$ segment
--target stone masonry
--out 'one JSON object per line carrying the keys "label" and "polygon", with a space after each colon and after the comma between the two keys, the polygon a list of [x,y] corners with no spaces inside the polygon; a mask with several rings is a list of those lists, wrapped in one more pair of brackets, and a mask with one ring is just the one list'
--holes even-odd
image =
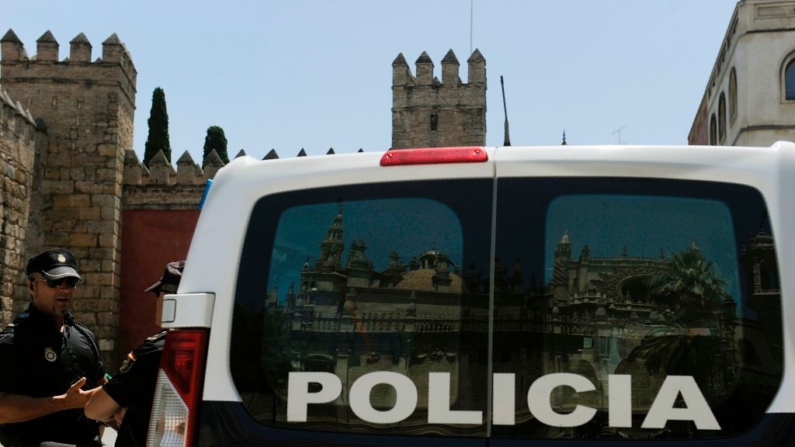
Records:
{"label": "stone masonry", "polygon": [[[10,29],[0,41],[2,57],[0,72],[2,87],[37,119],[39,129],[47,132],[46,144],[36,147],[35,156],[32,147],[24,147],[19,161],[38,156],[43,170],[33,182],[38,193],[29,197],[28,228],[34,230],[25,234],[24,247],[16,247],[20,257],[7,265],[12,268],[22,266],[29,256],[40,250],[53,247],[64,247],[73,251],[79,261],[84,280],[76,293],[75,314],[78,319],[91,327],[97,336],[103,355],[112,352],[117,333],[120,273],[121,206],[123,162],[126,151],[132,150],[136,84],[136,72],[129,53],[114,33],[103,42],[101,57],[91,62],[91,42],[81,33],[70,41],[70,57],[59,61],[59,44],[48,30],[37,41],[37,55],[28,57],[23,44]],[[24,293],[13,293],[13,312],[24,308],[28,300]],[[24,284],[24,275],[17,274],[16,285]]]}
{"label": "stone masonry", "polygon": [[176,163],[176,170],[166,158],[163,151],[159,151],[151,160],[148,167],[140,162],[134,151],[126,151],[124,162],[123,181],[123,202],[122,206],[124,210],[179,210],[196,209],[204,191],[206,180],[214,178],[217,171],[225,165],[214,149],[205,160],[203,170],[193,159],[186,150]]}
{"label": "stone masonry", "polygon": [[392,88],[393,94],[392,117],[392,149],[457,146],[483,146],[486,142],[486,61],[479,51],[475,50],[467,61],[468,67],[468,83],[462,83],[459,74],[459,62],[451,49],[442,60],[442,81],[433,75],[434,65],[427,53],[423,52],[416,62],[416,76],[412,75],[411,71],[402,53],[392,63],[393,71]]}
{"label": "stone masonry", "polygon": [[0,169],[3,175],[0,185],[0,282],[0,326],[12,320],[15,299],[21,302],[27,294],[24,282],[20,283],[20,278],[24,277],[26,239],[29,245],[37,245],[33,237],[26,237],[27,230],[36,225],[29,221],[29,212],[33,196],[34,178],[36,167],[36,153],[46,147],[46,134],[38,130],[31,113],[18,102],[14,103],[6,91],[0,89]]}
{"label": "stone masonry", "polygon": [[[213,150],[200,167],[185,150],[174,167],[161,151],[145,167],[133,150],[133,125],[137,73],[129,52],[114,33],[102,43],[102,55],[92,61],[92,45],[82,32],[70,41],[69,57],[59,59],[59,43],[48,30],[37,41],[36,54],[30,58],[20,40],[11,29],[0,40],[0,168],[2,174],[0,206],[0,329],[12,321],[13,315],[25,309],[30,301],[23,272],[28,257],[47,248],[63,247],[75,252],[84,280],[76,294],[74,315],[96,333],[104,362],[115,366],[119,347],[141,334],[125,333],[119,319],[121,304],[139,306],[141,294],[136,281],[130,280],[135,287],[121,287],[123,271],[136,273],[136,262],[145,261],[152,277],[161,266],[149,266],[151,259],[132,256],[122,269],[122,219],[125,213],[188,213],[179,222],[195,222],[196,211],[206,184],[224,164]],[[478,50],[468,60],[468,84],[463,84],[458,76],[458,61],[451,50],[442,61],[443,84],[433,76],[433,63],[425,52],[418,60],[416,79],[400,54],[393,64],[393,148],[474,145],[485,145],[486,78],[485,60]],[[135,228],[137,234],[149,234],[150,228]],[[279,158],[274,149],[263,160]],[[192,231],[180,235],[188,245]],[[140,244],[134,237],[125,244]],[[159,253],[171,259],[174,253]],[[164,228],[153,228],[155,234]]]}

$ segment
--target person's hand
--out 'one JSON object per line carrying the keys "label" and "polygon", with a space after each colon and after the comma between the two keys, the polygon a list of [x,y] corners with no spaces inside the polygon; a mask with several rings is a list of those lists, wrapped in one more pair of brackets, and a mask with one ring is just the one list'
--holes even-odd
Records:
{"label": "person's hand", "polygon": [[117,431],[118,431],[121,425],[123,419],[127,409],[128,408],[120,407],[113,415],[112,417],[105,421],[103,421],[104,425],[109,427]]}
{"label": "person's hand", "polygon": [[92,394],[90,391],[84,391],[80,388],[86,383],[86,377],[82,377],[72,385],[70,387],[65,394],[55,397],[55,400],[60,401],[64,408],[65,409],[82,408],[86,405]]}
{"label": "person's hand", "polygon": [[123,419],[126,413],[127,409],[128,408],[122,407],[121,407],[113,414],[113,419],[116,421],[117,425],[121,425]]}

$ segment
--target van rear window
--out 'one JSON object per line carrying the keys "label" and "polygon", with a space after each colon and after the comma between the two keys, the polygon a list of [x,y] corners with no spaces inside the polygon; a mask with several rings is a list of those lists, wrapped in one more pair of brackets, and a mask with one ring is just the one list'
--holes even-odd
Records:
{"label": "van rear window", "polygon": [[494,183],[488,179],[382,184],[292,192],[262,198],[255,207],[247,232],[236,291],[230,358],[233,380],[251,417],[266,426],[329,432],[541,439],[589,439],[710,438],[736,435],[758,424],[781,382],[783,356],[780,295],[774,241],[761,194],[749,187],[719,183],[632,179],[510,178],[497,181],[497,208],[492,207]]}
{"label": "van rear window", "polygon": [[483,380],[488,366],[488,289],[493,179],[370,185],[296,192],[263,198],[254,209],[244,249],[233,318],[231,357],[233,378],[248,412],[263,424],[297,429],[363,433],[465,436],[485,436],[486,428],[482,423],[450,424],[448,412],[479,414],[486,407],[487,385]]}

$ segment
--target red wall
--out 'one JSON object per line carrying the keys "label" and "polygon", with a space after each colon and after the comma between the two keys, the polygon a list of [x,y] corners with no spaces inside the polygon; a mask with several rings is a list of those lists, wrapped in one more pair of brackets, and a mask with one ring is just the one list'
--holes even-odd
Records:
{"label": "red wall", "polygon": [[159,280],[167,262],[182,260],[186,258],[200,210],[125,210],[122,215],[122,232],[119,342],[116,350],[119,360],[146,338],[156,333],[161,329],[155,323],[155,295],[143,291]]}

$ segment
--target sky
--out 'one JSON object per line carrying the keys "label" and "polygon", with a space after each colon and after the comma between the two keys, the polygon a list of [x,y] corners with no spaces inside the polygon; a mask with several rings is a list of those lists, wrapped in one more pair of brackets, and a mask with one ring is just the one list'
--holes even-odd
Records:
{"label": "sky", "polygon": [[41,0],[0,0],[0,34],[12,28],[32,57],[36,52],[36,40],[49,29],[60,43],[60,60],[68,56],[69,42],[82,31],[93,45],[92,60],[101,56],[101,42],[115,32],[128,49],[137,70],[137,91],[133,148],[142,160],[153,89],[160,86],[166,93],[173,163],[187,150],[200,163],[207,128],[216,124],[225,130],[230,158],[242,150],[259,159],[274,148],[281,158],[294,157],[303,147],[309,155],[324,155],[331,147],[337,153],[384,151],[391,146],[391,63],[401,52],[415,74],[415,62],[424,50],[436,64],[434,74],[441,79],[441,60],[451,48],[461,64],[460,77],[466,83],[466,58],[477,48],[487,60],[487,146],[502,145],[504,116],[499,77],[503,75],[512,145],[558,145],[565,130],[569,144],[687,144],[687,137],[735,6],[734,0],[402,0],[398,2],[363,0],[256,0],[220,2],[139,0],[134,2],[83,0],[56,2]]}

